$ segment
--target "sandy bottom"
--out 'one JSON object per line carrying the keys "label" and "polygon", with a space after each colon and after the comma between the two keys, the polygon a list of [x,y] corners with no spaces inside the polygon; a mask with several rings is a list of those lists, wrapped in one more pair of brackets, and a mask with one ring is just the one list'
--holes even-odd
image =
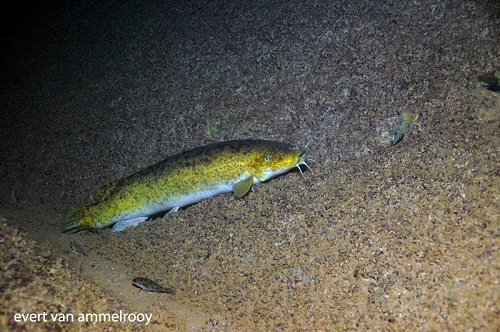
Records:
{"label": "sandy bottom", "polygon": [[[143,330],[144,323],[82,322],[15,323],[14,313],[136,312],[153,314],[148,330],[230,330],[253,331],[286,330],[497,330],[500,325],[500,202],[500,95],[481,86],[476,76],[495,70],[500,60],[497,8],[453,2],[391,2],[378,7],[362,2],[326,2],[307,9],[292,1],[271,5],[249,3],[187,6],[116,7],[109,0],[53,20],[57,29],[40,30],[49,37],[67,31],[63,38],[42,40],[40,45],[14,66],[17,79],[3,95],[10,113],[2,130],[2,179],[0,238],[0,330]],[[301,177],[297,170],[255,187],[242,200],[226,193],[180,210],[166,221],[153,220],[116,235],[108,230],[63,235],[64,215],[69,208],[91,202],[93,193],[101,185],[132,173],[173,153],[218,140],[249,137],[272,139],[302,144],[317,162]],[[401,142],[392,147],[388,141],[402,111],[419,115]],[[139,292],[130,282],[137,276],[147,277],[176,290],[174,295]],[[85,248],[87,257],[70,250],[70,240]],[[82,18],[73,30],[64,24],[74,16]]]}
{"label": "sandy bottom", "polygon": [[[238,200],[227,194],[191,206],[174,215],[167,221],[155,220],[118,234],[105,230],[98,233],[83,232],[72,235],[61,234],[58,228],[61,216],[54,213],[50,228],[37,229],[31,228],[46,220],[50,212],[38,209],[8,210],[2,212],[9,222],[27,230],[40,244],[36,245],[24,235],[2,224],[2,269],[3,326],[13,326],[9,318],[13,311],[27,312],[41,310],[64,312],[115,312],[120,309],[154,314],[155,320],[153,327],[192,328],[270,329],[347,328],[410,330],[467,329],[493,330],[498,326],[499,234],[498,121],[500,117],[498,95],[480,91],[466,98],[488,97],[496,100],[496,108],[488,110],[489,121],[481,120],[479,114],[468,119],[456,118],[454,128],[443,128],[440,141],[409,135],[401,145],[381,149],[357,160],[337,164],[334,171],[328,172],[319,164],[302,178],[295,172],[256,187],[245,199]],[[147,276],[175,289],[176,295],[140,293],[130,285],[135,276]],[[87,250],[89,256],[82,256],[70,250],[68,241],[75,241]],[[36,247],[43,247],[49,253],[40,253]]]}

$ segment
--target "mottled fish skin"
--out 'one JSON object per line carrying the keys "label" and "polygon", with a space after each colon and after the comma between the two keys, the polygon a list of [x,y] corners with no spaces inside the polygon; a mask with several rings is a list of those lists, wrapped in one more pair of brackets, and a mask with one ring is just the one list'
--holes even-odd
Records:
{"label": "mottled fish skin", "polygon": [[132,280],[132,285],[143,290],[148,292],[163,293],[174,294],[174,290],[170,288],[167,288],[160,285],[156,282],[150,279],[143,277],[137,277]]}
{"label": "mottled fish skin", "polygon": [[121,180],[113,182],[99,190],[96,195],[96,203],[72,210],[67,217],[68,222],[64,231],[77,231],[85,229],[100,229],[116,224],[132,221],[136,224],[147,219],[151,215],[192,204],[221,193],[233,191],[239,197],[245,195],[253,184],[259,183],[286,172],[300,165],[305,165],[306,157],[301,149],[295,146],[280,142],[261,140],[236,140],[212,144],[177,154]]}

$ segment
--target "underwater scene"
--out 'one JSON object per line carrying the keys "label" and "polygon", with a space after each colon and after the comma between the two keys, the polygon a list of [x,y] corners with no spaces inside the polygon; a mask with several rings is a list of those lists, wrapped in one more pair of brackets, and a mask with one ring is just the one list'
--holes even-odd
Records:
{"label": "underwater scene", "polygon": [[17,4],[2,27],[0,145],[0,331],[499,331],[500,315],[500,1],[407,0],[379,1],[280,1],[163,1],[111,0],[72,2],[53,1]]}

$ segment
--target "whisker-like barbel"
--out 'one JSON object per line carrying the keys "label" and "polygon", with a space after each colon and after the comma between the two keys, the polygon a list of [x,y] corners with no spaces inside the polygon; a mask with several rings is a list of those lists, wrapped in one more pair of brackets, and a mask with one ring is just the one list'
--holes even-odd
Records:
{"label": "whisker-like barbel", "polygon": [[297,164],[296,166],[299,170],[301,176],[303,177],[303,172],[300,167],[300,164]]}
{"label": "whisker-like barbel", "polygon": [[318,161],[317,161],[310,156],[306,156],[305,159],[307,161],[312,161],[318,163]]}
{"label": "whisker-like barbel", "polygon": [[312,168],[304,161],[301,163],[306,166],[311,172],[313,172]]}

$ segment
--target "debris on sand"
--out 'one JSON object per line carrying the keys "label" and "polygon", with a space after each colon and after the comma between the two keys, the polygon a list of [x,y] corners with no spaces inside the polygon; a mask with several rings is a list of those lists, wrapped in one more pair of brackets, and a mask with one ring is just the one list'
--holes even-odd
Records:
{"label": "debris on sand", "polygon": [[418,119],[418,115],[415,114],[410,112],[404,112],[400,115],[399,120],[399,124],[393,128],[392,129],[391,131],[392,135],[392,145],[395,145],[401,141],[405,135],[407,135],[411,130],[413,125],[416,121]]}

